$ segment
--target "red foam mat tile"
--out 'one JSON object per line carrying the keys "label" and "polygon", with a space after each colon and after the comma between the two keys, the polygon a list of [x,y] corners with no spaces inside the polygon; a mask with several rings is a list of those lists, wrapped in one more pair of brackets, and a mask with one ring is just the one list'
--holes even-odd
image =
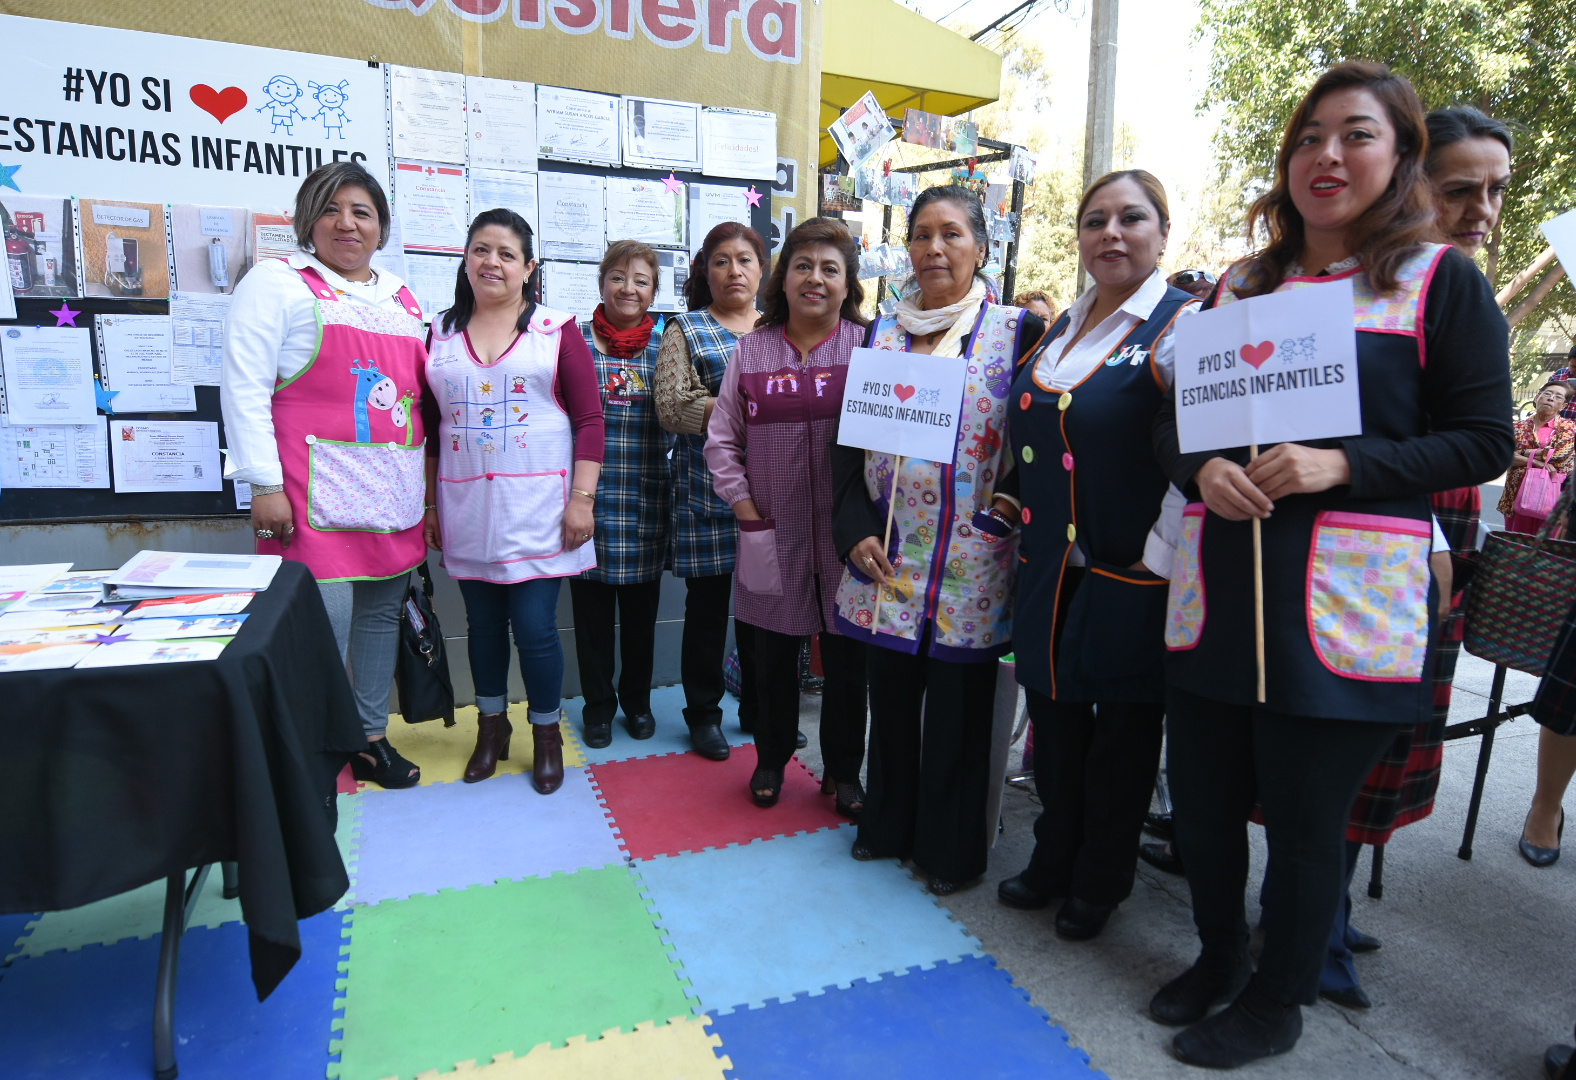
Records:
{"label": "red foam mat tile", "polygon": [[691,752],[605,763],[589,767],[604,804],[631,858],[644,859],[844,825],[848,822],[836,813],[832,796],[821,796],[818,782],[796,757],[787,765],[783,793],[776,807],[760,808],[754,804],[748,784],[757,762],[753,747],[736,747],[727,762],[713,762]]}

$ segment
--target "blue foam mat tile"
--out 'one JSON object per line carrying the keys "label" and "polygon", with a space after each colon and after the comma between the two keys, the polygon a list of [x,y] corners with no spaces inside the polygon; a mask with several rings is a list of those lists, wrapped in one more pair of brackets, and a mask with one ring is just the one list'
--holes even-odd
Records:
{"label": "blue foam mat tile", "polygon": [[16,951],[16,947],[29,932],[29,925],[40,916],[34,914],[22,913],[24,914],[0,915],[0,977],[3,977],[4,963]]}
{"label": "blue foam mat tile", "polygon": [[922,970],[897,971],[874,981],[857,980],[846,988],[828,987],[825,992],[714,1017],[712,1027],[733,1065],[726,1075],[737,1080],[795,1080],[812,1075],[820,1080],[865,1080],[870,1077],[902,1077],[906,1080],[955,1080],[959,1077],[986,1077],[997,1080],[1107,1080],[1104,1073],[1091,1069],[1087,1054],[1069,1045],[1067,1033],[1049,1020],[989,957],[971,957]]}
{"label": "blue foam mat tile", "polygon": [[[589,765],[688,751],[692,749],[683,711],[685,700],[682,685],[653,688],[651,695],[651,709],[657,722],[656,733],[648,740],[634,740],[627,731],[622,712],[615,717],[611,744],[598,750],[584,745],[583,698],[565,698],[563,709]],[[753,745],[753,737],[741,731],[738,725],[738,700],[726,691],[720,704],[723,714],[721,726],[724,735],[732,747]]]}
{"label": "blue foam mat tile", "polygon": [[[251,979],[247,930],[239,924],[189,930],[182,940],[175,1020],[177,1062],[184,1080],[320,1080],[327,1069],[344,915],[330,910],[300,923],[303,957],[266,1002],[257,1003]],[[16,959],[0,982],[0,1074],[11,1080],[147,1080],[152,1072],[152,1012],[160,938],[155,937]]]}
{"label": "blue foam mat tile", "polygon": [[547,797],[537,792],[526,777],[509,774],[471,785],[459,782],[424,785],[365,801],[361,806],[354,872],[353,904],[360,905],[532,876],[542,876],[623,862],[627,859],[584,768],[566,768],[562,788]]}
{"label": "blue foam mat tile", "polygon": [[897,970],[982,954],[978,943],[896,861],[857,862],[848,855],[855,831],[847,827],[631,863],[650,897],[652,914],[683,966],[701,1010],[721,1012],[852,982]]}

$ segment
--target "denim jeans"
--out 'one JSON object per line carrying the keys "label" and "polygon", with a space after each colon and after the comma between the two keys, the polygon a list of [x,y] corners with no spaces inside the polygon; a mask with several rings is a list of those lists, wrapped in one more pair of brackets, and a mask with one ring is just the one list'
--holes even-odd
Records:
{"label": "denim jeans", "polygon": [[397,663],[401,612],[409,575],[401,574],[389,579],[327,582],[318,583],[341,656],[349,672],[358,713],[369,738],[386,734],[392,683]]}
{"label": "denim jeans", "polygon": [[563,650],[555,621],[561,578],[539,578],[507,585],[475,580],[458,581],[466,607],[468,623],[468,654],[479,713],[506,712],[508,703],[509,639],[511,624],[527,694],[529,719],[533,723],[558,723],[564,668]]}

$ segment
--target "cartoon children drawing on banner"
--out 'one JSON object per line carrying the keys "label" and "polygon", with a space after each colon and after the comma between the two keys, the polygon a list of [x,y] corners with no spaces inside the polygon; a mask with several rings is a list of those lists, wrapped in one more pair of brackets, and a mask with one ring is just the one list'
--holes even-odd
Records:
{"label": "cartoon children drawing on banner", "polygon": [[282,129],[285,136],[293,137],[293,125],[296,121],[308,119],[295,104],[304,94],[298,84],[288,76],[276,75],[262,88],[269,99],[255,111],[268,113],[272,121],[271,135],[277,133]]}

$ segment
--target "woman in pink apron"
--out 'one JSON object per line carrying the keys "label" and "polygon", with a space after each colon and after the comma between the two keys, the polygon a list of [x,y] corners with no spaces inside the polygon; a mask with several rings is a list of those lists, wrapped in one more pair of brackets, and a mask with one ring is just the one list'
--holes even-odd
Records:
{"label": "woman in pink apron", "polygon": [[593,507],[603,457],[604,423],[593,360],[571,314],[534,304],[539,282],[529,223],[509,209],[492,209],[477,216],[470,226],[465,259],[457,275],[454,305],[435,321],[427,360],[428,426],[439,434],[426,529],[429,546],[442,550],[445,569],[457,580],[468,612],[467,647],[479,712],[477,744],[463,777],[467,783],[488,779],[509,755],[512,728],[506,714],[511,624],[526,690],[534,753],[532,780],[541,794],[555,792],[563,778],[559,705],[565,661],[555,619],[561,580],[596,566]]}
{"label": "woman in pink apron", "polygon": [[409,571],[424,561],[425,448],[421,404],[427,392],[420,306],[398,278],[369,264],[389,234],[388,200],[377,180],[353,161],[324,165],[307,176],[297,194],[293,224],[301,250],[286,259],[261,261],[236,287],[226,323],[221,397],[228,447],[227,477],[252,484],[251,517],[259,551],[306,563],[319,583],[342,657],[349,667],[359,713],[369,740],[369,750],[352,760],[357,776],[391,789],[417,784],[420,771],[396,751],[386,738],[390,686],[396,664],[400,610]]}

